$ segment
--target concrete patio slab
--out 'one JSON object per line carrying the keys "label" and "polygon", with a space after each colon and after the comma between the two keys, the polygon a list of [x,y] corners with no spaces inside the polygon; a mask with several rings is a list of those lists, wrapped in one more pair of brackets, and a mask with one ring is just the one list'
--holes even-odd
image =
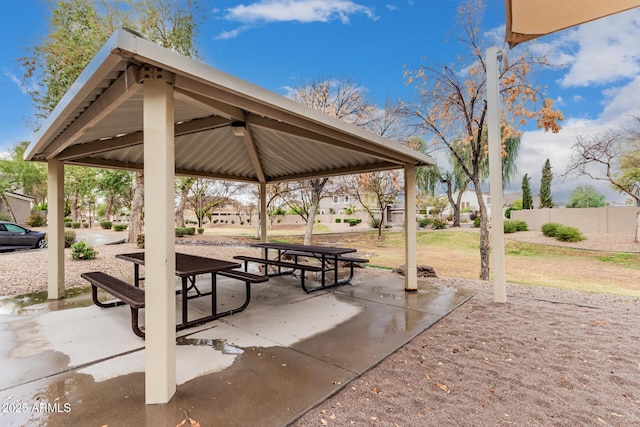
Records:
{"label": "concrete patio slab", "polygon": [[[463,290],[421,283],[419,293],[405,293],[403,279],[394,275],[360,271],[354,284],[309,294],[303,292],[296,277],[284,276],[253,286],[251,303],[245,311],[180,333],[177,342],[177,393],[167,405],[144,405],[144,342],[131,332],[128,307],[102,309],[92,306],[21,316],[0,317],[0,362],[5,369],[0,371],[0,401],[3,405],[0,422],[4,426],[38,425],[57,426],[80,425],[122,425],[175,426],[188,416],[203,425],[270,426],[286,425],[366,371],[473,295]],[[219,309],[229,308],[244,299],[238,283],[225,279],[219,281]],[[190,316],[206,312],[210,298],[190,300]],[[208,277],[198,280],[200,290],[207,290]]]}

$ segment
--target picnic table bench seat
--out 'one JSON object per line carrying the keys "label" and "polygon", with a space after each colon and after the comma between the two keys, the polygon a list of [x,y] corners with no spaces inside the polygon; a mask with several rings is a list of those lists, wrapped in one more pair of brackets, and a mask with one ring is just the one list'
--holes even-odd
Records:
{"label": "picnic table bench seat", "polygon": [[[126,304],[130,306],[131,312],[131,324],[133,332],[141,338],[145,338],[145,332],[140,329],[139,322],[139,310],[145,307],[145,290],[103,272],[96,271],[81,274],[81,277],[89,282],[92,288],[92,299],[94,304],[102,308],[108,308]],[[176,329],[180,330],[197,325],[222,317],[242,311],[249,305],[251,284],[264,282],[269,280],[267,276],[258,275],[238,270],[223,270],[217,272],[218,275],[245,282],[246,289],[244,302],[241,306],[222,312],[217,312],[215,305],[217,301],[217,296],[215,290],[216,283],[214,281],[212,293],[213,315],[198,321],[193,321],[178,325]],[[106,292],[119,300],[107,303],[100,301],[98,297],[98,288]]]}
{"label": "picnic table bench seat", "polygon": [[[93,303],[97,306],[104,308],[119,306],[125,304],[129,305],[131,310],[131,325],[134,333],[139,337],[144,338],[146,334],[139,328],[139,310],[145,306],[145,294],[143,289],[134,286],[122,280],[100,271],[82,273],[81,277],[86,280],[91,284]],[[111,303],[105,303],[98,300],[98,288],[108,293],[119,300]]]}
{"label": "picnic table bench seat", "polygon": [[248,262],[254,262],[256,263],[274,265],[280,267],[290,268],[293,270],[304,270],[314,272],[318,272],[322,271],[322,267],[318,266],[303,264],[288,262],[284,261],[261,258],[257,257],[253,257],[241,255],[238,255],[233,257],[235,259],[241,260],[245,262],[245,270]]}
{"label": "picnic table bench seat", "polygon": [[[349,262],[354,263],[368,263],[369,261],[368,259],[360,258],[355,257],[345,254],[343,255],[339,255],[335,258],[339,261]],[[322,258],[317,254],[312,253],[314,252],[297,251],[287,251],[285,255],[290,256],[303,256],[317,258]],[[334,257],[326,257],[326,261],[332,261]]]}

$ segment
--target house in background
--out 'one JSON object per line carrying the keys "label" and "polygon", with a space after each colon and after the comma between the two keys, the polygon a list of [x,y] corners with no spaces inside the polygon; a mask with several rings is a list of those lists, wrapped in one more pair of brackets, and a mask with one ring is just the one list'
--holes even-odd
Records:
{"label": "house in background", "polygon": [[357,198],[341,193],[334,193],[321,199],[319,205],[318,214],[323,215],[351,215],[358,211],[362,211],[362,207]]}
{"label": "house in background", "polygon": [[6,206],[4,200],[0,199],[0,217],[6,217],[10,221],[14,221],[11,215],[11,211],[15,217],[15,221],[17,224],[24,225],[31,213],[32,203],[35,199],[32,197],[14,192],[4,192],[5,199],[9,206]]}
{"label": "house in background", "polygon": [[[477,196],[474,190],[467,190],[462,193],[460,204],[460,209],[466,211],[472,212],[479,211],[479,206]],[[482,195],[489,217],[491,214],[490,194],[487,192],[483,192]],[[450,204],[443,210],[443,215],[453,214],[453,210]],[[455,191],[452,196],[454,201],[456,201],[458,197],[459,192]],[[446,199],[448,201],[446,194],[439,197]]]}

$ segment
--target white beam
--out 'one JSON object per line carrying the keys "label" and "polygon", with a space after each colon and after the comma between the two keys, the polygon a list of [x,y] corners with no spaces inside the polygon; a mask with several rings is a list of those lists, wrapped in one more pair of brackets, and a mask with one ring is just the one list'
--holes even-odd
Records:
{"label": "white beam", "polygon": [[487,94],[489,154],[490,184],[491,224],[492,256],[493,254],[494,303],[506,303],[506,290],[504,240],[504,223],[502,210],[503,202],[502,159],[502,147],[500,131],[499,106],[498,51],[496,46],[486,49],[487,79]]}
{"label": "white beam", "polygon": [[245,132],[243,137],[243,141],[247,150],[247,153],[255,170],[259,182],[266,182],[263,166],[261,161],[253,135],[251,128],[245,124]]}
{"label": "white beam", "polygon": [[406,265],[405,276],[405,291],[417,291],[417,267],[416,252],[417,248],[416,215],[416,168],[414,164],[406,164],[404,168],[405,194],[405,261]]}
{"label": "white beam", "polygon": [[174,207],[174,170],[175,160],[173,87],[162,79],[152,78],[144,81],[144,157],[145,257],[145,330],[146,334],[145,349],[145,387],[147,404],[168,403],[176,390],[176,329],[175,264]]}
{"label": "white beam", "polygon": [[65,277],[64,264],[64,164],[58,160],[49,160],[47,173],[48,181],[48,278],[48,299],[61,299],[64,295],[64,281]]}

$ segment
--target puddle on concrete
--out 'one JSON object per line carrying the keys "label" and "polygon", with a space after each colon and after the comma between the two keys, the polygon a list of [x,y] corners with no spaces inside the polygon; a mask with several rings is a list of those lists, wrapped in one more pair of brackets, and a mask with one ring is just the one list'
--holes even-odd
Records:
{"label": "puddle on concrete", "polygon": [[66,309],[90,306],[92,303],[90,286],[84,287],[76,287],[65,290],[64,298],[57,300],[48,300],[48,292],[44,291],[21,295],[8,297],[0,297],[0,315],[24,316],[39,313]]}
{"label": "puddle on concrete", "polygon": [[220,351],[224,354],[229,355],[237,355],[245,353],[241,348],[233,346],[229,344],[223,339],[194,338],[182,337],[178,337],[176,341],[178,346],[179,345],[208,346]]}

